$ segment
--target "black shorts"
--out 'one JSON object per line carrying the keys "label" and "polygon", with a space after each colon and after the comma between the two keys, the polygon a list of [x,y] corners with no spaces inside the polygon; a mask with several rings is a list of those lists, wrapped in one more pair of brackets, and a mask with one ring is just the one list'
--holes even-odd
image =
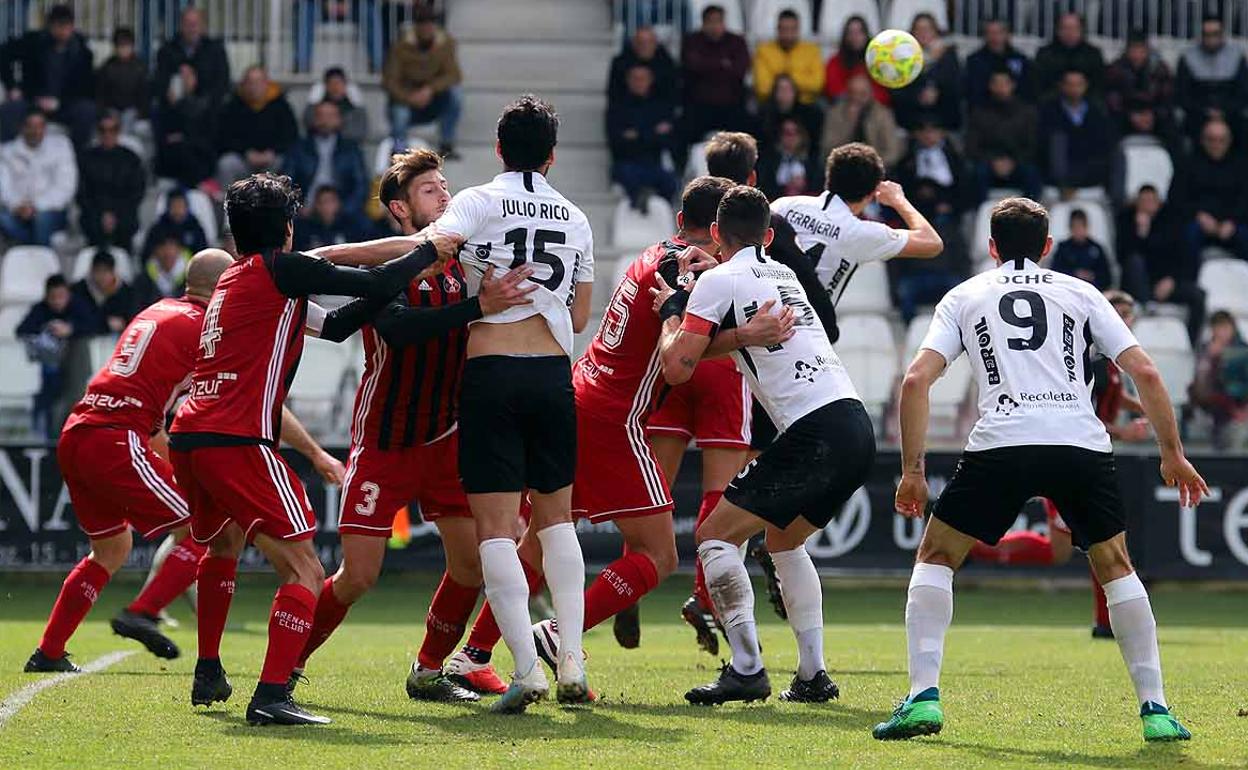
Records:
{"label": "black shorts", "polygon": [[1117,480],[1113,454],[1069,446],[1036,446],[1006,447],[964,453],[933,509],[933,516],[962,533],[989,544],[995,544],[1010,528],[1023,506],[1033,497],[1047,497],[1054,503],[1071,530],[1073,543],[1081,549],[1108,540],[1125,530],[1125,513]]}
{"label": "black shorts", "polygon": [[527,489],[549,494],[573,483],[577,453],[577,423],[569,357],[561,356],[519,357],[494,355],[469,358],[464,365],[459,408],[459,470],[465,493],[517,492]]}
{"label": "black shorts", "polygon": [[872,422],[861,402],[850,397],[827,404],[802,417],[785,431],[730,482],[724,494],[725,499],[780,529],[786,528],[800,516],[819,529],[826,526],[855,492],[866,483],[874,463],[875,443]]}
{"label": "black shorts", "polygon": [[776,427],[767,413],[757,398],[752,398],[751,432],[750,448],[761,452],[772,444],[778,434]]}

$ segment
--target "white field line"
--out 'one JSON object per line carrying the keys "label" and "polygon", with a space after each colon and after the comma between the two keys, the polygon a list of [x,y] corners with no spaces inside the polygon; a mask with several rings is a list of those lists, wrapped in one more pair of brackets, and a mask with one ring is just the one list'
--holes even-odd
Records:
{"label": "white field line", "polygon": [[0,702],[0,727],[31,702],[38,693],[80,676],[101,671],[136,653],[135,649],[108,653],[82,666],[81,673],[65,672],[41,679],[19,689]]}

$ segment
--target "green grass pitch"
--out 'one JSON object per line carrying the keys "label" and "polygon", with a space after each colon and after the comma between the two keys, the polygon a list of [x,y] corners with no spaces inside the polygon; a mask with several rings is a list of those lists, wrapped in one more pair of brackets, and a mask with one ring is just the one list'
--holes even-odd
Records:
{"label": "green grass pitch", "polygon": [[[195,645],[193,619],[181,601],[171,608],[184,624],[171,632],[185,656],[165,663],[142,651],[99,673],[77,677],[42,692],[0,728],[0,768],[325,768],[408,767],[728,768],[740,767],[947,768],[1059,767],[1063,768],[1248,767],[1248,667],[1248,600],[1245,595],[1163,587],[1154,592],[1169,699],[1195,737],[1188,745],[1144,745],[1135,700],[1115,644],[1088,638],[1089,594],[1085,591],[959,589],[944,667],[945,730],[940,736],[884,745],[868,734],[905,691],[904,588],[857,588],[833,580],[825,583],[827,661],[843,692],[840,701],[822,707],[778,702],[699,709],[684,704],[683,692],[714,677],[717,661],[697,650],[677,611],[691,579],[678,575],[642,604],[642,647],[632,651],[618,648],[608,625],[586,635],[590,676],[602,702],[590,709],[564,710],[546,701],[519,718],[490,715],[482,706],[440,706],[409,701],[402,688],[407,667],[423,634],[423,617],[435,577],[410,575],[385,581],[353,611],[338,634],[314,658],[299,696],[308,706],[335,719],[327,728],[249,728],[242,718],[262,657],[272,578],[241,578],[222,652],[236,692],[223,708],[192,710],[188,697]],[[0,700],[37,679],[19,670],[36,643],[58,585],[50,579],[0,574]],[[134,594],[135,583],[123,580],[111,585],[69,647],[79,664],[137,645],[111,635],[106,620]],[[787,683],[796,661],[790,629],[763,605],[761,635],[775,693]],[[495,662],[505,674],[508,656],[501,644]]]}

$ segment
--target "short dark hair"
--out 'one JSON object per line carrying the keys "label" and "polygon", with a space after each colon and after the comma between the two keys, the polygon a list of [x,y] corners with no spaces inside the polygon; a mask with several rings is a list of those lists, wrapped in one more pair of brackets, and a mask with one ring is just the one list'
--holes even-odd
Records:
{"label": "short dark hair", "polygon": [[1230,323],[1233,327],[1237,327],[1234,315],[1228,311],[1220,309],[1212,313],[1209,318],[1209,327],[1223,323]]}
{"label": "short dark hair", "polygon": [[1154,194],[1158,194],[1160,193],[1155,185],[1146,183],[1141,185],[1136,192],[1137,197],[1146,192]]}
{"label": "short dark hair", "polygon": [[333,184],[322,184],[315,189],[313,198],[314,200],[318,198],[323,194],[327,193],[331,193],[337,196],[340,196],[340,190]]}
{"label": "short dark hair", "polygon": [[286,241],[288,227],[299,210],[302,199],[302,193],[289,177],[271,172],[261,172],[235,182],[227,189],[225,201],[226,216],[240,255],[248,255],[282,248]]}
{"label": "short dark hair", "polygon": [[791,8],[786,8],[780,12],[777,17],[777,21],[789,19],[800,21],[799,16],[796,11]]}
{"label": "short dark hair", "polygon": [[325,82],[334,77],[339,77],[345,80],[347,79],[345,71],[341,66],[331,66],[325,70],[322,81]]}
{"label": "short dark hair", "polygon": [[701,19],[704,23],[708,16],[717,12],[720,16],[725,16],[725,10],[723,6],[715,4],[711,4],[704,7],[701,14]]}
{"label": "short dark hair", "polygon": [[389,203],[403,198],[407,187],[414,178],[431,170],[440,170],[443,165],[442,157],[436,152],[427,148],[417,148],[391,157],[391,164],[381,178],[378,197],[383,206],[388,208]]}
{"label": "short dark hair", "polygon": [[1071,210],[1069,218],[1070,225],[1073,225],[1076,221],[1080,221],[1086,226],[1088,222],[1088,217],[1086,211],[1080,208],[1075,208]]}
{"label": "short dark hair", "polygon": [[124,43],[135,44],[135,36],[133,30],[128,27],[119,27],[115,29],[112,38],[114,46]]}
{"label": "short dark hair", "polygon": [[682,206],[681,211],[685,228],[706,229],[716,220],[719,204],[726,192],[734,186],[733,182],[726,178],[706,175],[695,178],[686,185],[682,194]]}
{"label": "short dark hair", "polygon": [[114,271],[116,267],[116,260],[113,254],[107,249],[101,248],[93,255],[90,267],[93,270],[103,267]]}
{"label": "short dark hair", "polygon": [[74,12],[70,4],[55,4],[48,11],[45,22],[49,25],[67,23],[73,24],[75,17]]}
{"label": "short dark hair", "polygon": [[716,220],[722,243],[725,239],[733,245],[762,245],[766,232],[770,225],[771,217],[770,204],[765,194],[755,188],[744,185],[736,185],[725,192],[718,205]]}
{"label": "short dark hair", "polygon": [[1026,197],[1011,197],[998,202],[992,209],[990,220],[990,235],[995,244],[999,257],[1003,261],[1025,258],[1038,261],[1044,249],[1049,230],[1048,212],[1038,203]]}
{"label": "short dark hair", "polygon": [[863,143],[853,142],[841,146],[833,150],[828,156],[825,172],[825,186],[828,191],[838,196],[847,203],[856,202],[872,194],[885,177],[885,168],[882,158],[874,148]]}
{"label": "short dark hair", "polygon": [[427,5],[421,4],[417,4],[413,16],[413,20],[415,24],[430,23],[436,23],[437,16],[433,9]]}
{"label": "short dark hair", "polygon": [[547,162],[557,143],[559,119],[551,104],[531,94],[525,94],[505,107],[497,123],[497,137],[503,162],[509,171],[530,171],[539,169]]}
{"label": "short dark hair", "polygon": [[705,157],[709,175],[726,178],[737,184],[745,184],[758,161],[758,151],[756,139],[748,133],[720,131],[714,134],[705,146]]}
{"label": "short dark hair", "polygon": [[1141,29],[1133,29],[1128,32],[1126,40],[1126,45],[1129,46],[1136,44],[1148,45],[1149,41],[1147,33]]}
{"label": "short dark hair", "polygon": [[67,280],[64,275],[60,273],[56,273],[47,277],[45,281],[45,294],[55,288],[64,287],[68,288],[69,285]]}

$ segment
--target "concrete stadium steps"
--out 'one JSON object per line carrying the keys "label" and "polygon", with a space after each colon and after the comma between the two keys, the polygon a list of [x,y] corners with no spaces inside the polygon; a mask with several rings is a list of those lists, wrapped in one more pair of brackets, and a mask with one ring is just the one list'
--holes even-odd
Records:
{"label": "concrete stadium steps", "polygon": [[550,40],[509,40],[461,41],[459,47],[460,62],[465,82],[476,88],[508,90],[513,89],[537,91],[566,89],[605,90],[612,49],[607,43],[571,40],[554,43]]}
{"label": "concrete stadium steps", "polygon": [[[607,150],[603,147],[560,146],[556,150],[556,163],[549,175],[550,183],[575,203],[579,203],[582,198],[601,194],[608,190],[609,160]],[[447,165],[448,174],[454,175],[457,183],[459,179],[470,180],[472,185],[490,179],[501,172],[501,163],[495,153],[494,143],[480,144],[474,142],[463,145],[459,149],[462,159]]]}
{"label": "concrete stadium steps", "polygon": [[611,25],[611,10],[609,4],[600,0],[501,0],[456,0],[448,5],[447,28],[458,38],[528,39],[545,41],[566,40],[585,40],[587,36],[600,35],[609,41]]}
{"label": "concrete stadium steps", "polygon": [[[605,116],[607,104],[604,84],[594,91],[537,90],[536,94],[552,103],[560,116],[559,146],[602,146],[605,136]],[[465,91],[463,116],[460,129],[461,136],[475,141],[494,136],[497,120],[503,107],[523,92],[524,88],[484,89],[468,84]]]}

